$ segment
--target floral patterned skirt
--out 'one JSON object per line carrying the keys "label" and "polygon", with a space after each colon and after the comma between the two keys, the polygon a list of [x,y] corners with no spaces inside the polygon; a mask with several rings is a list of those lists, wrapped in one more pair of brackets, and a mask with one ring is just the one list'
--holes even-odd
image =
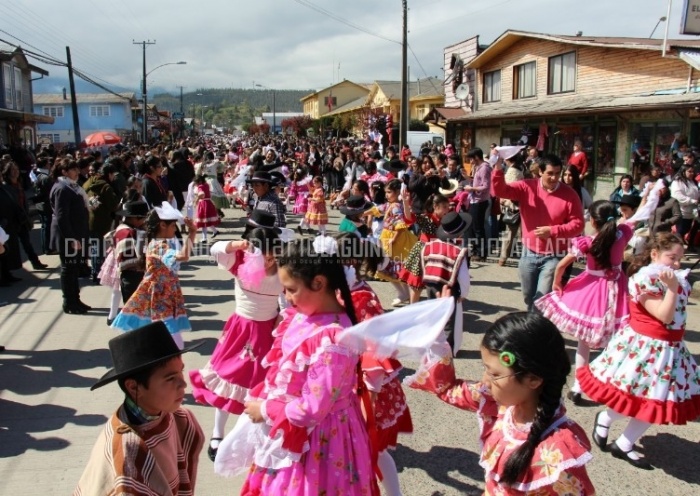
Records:
{"label": "floral patterned skirt", "polygon": [[618,413],[655,424],[674,424],[681,425],[700,417],[700,371],[683,340],[672,342],[651,338],[636,332],[629,325],[613,336],[603,352],[587,366],[577,370],[577,377],[584,393],[594,401],[604,404]]}

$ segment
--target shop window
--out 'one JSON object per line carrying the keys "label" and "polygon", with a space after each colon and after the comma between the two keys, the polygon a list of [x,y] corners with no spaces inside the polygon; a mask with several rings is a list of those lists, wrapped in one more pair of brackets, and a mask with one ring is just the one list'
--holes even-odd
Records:
{"label": "shop window", "polygon": [[548,71],[548,94],[554,94],[570,92],[575,91],[576,67],[576,52],[571,52],[555,56],[549,58]]}
{"label": "shop window", "polygon": [[595,168],[596,175],[611,175],[614,169],[616,152],[617,130],[617,125],[614,123],[602,123],[598,126],[596,155]]}
{"label": "shop window", "polygon": [[483,102],[486,103],[500,101],[501,99],[501,70],[491,71],[493,72],[484,73],[483,77],[484,81],[483,86],[484,84]]}
{"label": "shop window", "polygon": [[675,145],[681,133],[682,126],[681,122],[668,122],[666,123],[637,123],[633,125],[632,130],[630,156],[630,161],[633,175],[636,181],[651,168],[651,164],[661,167],[664,174],[671,174],[673,169]]}
{"label": "shop window", "polygon": [[574,143],[579,140],[582,145],[582,150],[586,153],[589,166],[589,175],[593,175],[594,171],[595,147],[595,128],[593,124],[567,123],[560,123],[555,125],[554,129],[550,134],[556,137],[553,153],[560,157],[563,164],[567,165],[570,157],[573,152]]}
{"label": "shop window", "polygon": [[513,99],[527,98],[536,96],[536,62],[530,62],[513,67]]}

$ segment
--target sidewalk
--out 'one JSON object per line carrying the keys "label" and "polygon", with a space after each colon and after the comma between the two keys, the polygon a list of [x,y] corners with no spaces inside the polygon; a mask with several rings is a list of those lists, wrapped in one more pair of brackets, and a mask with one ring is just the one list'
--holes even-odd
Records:
{"label": "sidewalk", "polygon": [[[105,325],[111,291],[103,286],[83,286],[81,298],[95,308],[87,317],[61,313],[61,296],[58,283],[58,257],[41,256],[52,268],[47,272],[16,271],[25,281],[9,288],[0,288],[0,301],[10,302],[0,309],[0,343],[8,348],[0,357],[0,495],[69,495],[78,481],[101,427],[123,399],[121,391],[113,385],[90,392],[89,388],[110,364],[107,341],[116,334]],[[425,393],[408,390],[407,395],[414,422],[415,435],[400,438],[401,444],[394,454],[404,495],[410,496],[482,494],[484,473],[479,464],[478,424],[475,415],[458,410]],[[599,495],[686,495],[700,492],[700,472],[694,467],[700,459],[700,422],[682,426],[653,426],[640,442],[656,471],[641,471],[594,448],[589,472]],[[186,342],[203,341],[205,345],[184,357],[187,370],[203,366],[214,348],[224,323],[234,309],[233,286],[229,276],[204,256],[198,256],[182,267],[181,280],[193,332],[185,336]],[[516,268],[487,263],[472,266],[472,288],[465,309],[465,339],[456,363],[458,377],[480,379],[479,339],[490,323],[505,313],[524,310]],[[242,479],[225,479],[215,475],[204,448],[200,458],[196,493],[202,495],[237,495]],[[700,351],[700,309],[694,299],[689,306],[687,342],[696,357]],[[590,403],[578,408],[567,402],[568,413],[589,432],[599,407]],[[194,404],[189,394],[186,406],[194,411],[209,440],[213,423],[213,409]],[[240,232],[240,210],[228,211],[219,241],[236,238]],[[373,283],[386,309],[395,295],[387,283]],[[329,212],[336,226],[339,220],[337,211]],[[409,374],[417,364],[408,362],[404,364]],[[620,426],[616,425],[610,438],[618,435]],[[572,358],[575,342],[568,342]],[[228,430],[234,426],[235,416],[227,424]]]}

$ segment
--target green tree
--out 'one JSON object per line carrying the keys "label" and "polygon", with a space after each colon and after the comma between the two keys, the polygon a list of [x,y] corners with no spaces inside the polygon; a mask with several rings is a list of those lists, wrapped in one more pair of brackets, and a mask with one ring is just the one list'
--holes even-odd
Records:
{"label": "green tree", "polygon": [[417,119],[414,119],[409,122],[409,131],[429,131],[429,127],[426,123],[421,120]]}

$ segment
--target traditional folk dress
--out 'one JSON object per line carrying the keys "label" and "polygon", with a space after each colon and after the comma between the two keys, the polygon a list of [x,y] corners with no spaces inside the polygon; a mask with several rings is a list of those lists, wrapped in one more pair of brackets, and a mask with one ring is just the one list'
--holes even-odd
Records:
{"label": "traditional folk dress", "polygon": [[[115,246],[114,237],[116,230],[110,232],[105,236],[105,240],[109,247],[107,250],[107,254],[98,275],[99,280],[101,285],[108,287],[114,290],[120,290],[119,264],[115,252]],[[122,228],[121,224],[117,229]]]}
{"label": "traditional folk dress", "polygon": [[425,361],[416,375],[406,380],[411,387],[435,393],[442,400],[458,408],[475,412],[479,417],[481,452],[479,463],[486,473],[485,496],[525,496],[591,496],[596,493],[584,465],[592,459],[590,451],[591,446],[583,429],[567,417],[564,406],[560,406],[536,448],[530,465],[511,486],[499,482],[509,457],[528,439],[530,425],[518,426],[513,419],[513,407],[499,406],[482,383],[456,379],[452,359],[447,355],[450,351],[445,348],[433,358]]}
{"label": "traditional folk dress", "polygon": [[700,417],[700,370],[683,340],[687,315],[686,307],[691,288],[687,280],[687,271],[676,271],[680,284],[672,323],[664,324],[649,314],[639,301],[642,295],[664,296],[666,288],[657,275],[666,267],[658,265],[651,265],[643,268],[629,279],[630,313],[630,323],[612,338],[603,352],[588,366],[577,370],[577,377],[584,393],[594,401],[603,404],[623,415],[654,424],[674,424],[681,425]]}
{"label": "traditional folk dress", "polygon": [[282,312],[285,318],[275,331],[276,339],[264,362],[269,367],[264,383],[251,390],[250,397],[262,399],[263,423],[249,425],[253,432],[245,434],[241,445],[229,444],[240,424],[248,419],[244,415],[220,446],[215,466],[217,473],[223,474],[245,454],[238,448],[250,449],[249,459],[253,462],[242,490],[241,495],[283,495],[340,494],[349,496],[378,494],[371,461],[369,441],[356,393],[358,355],[336,342],[336,336],[343,328],[351,326],[348,316],[331,313],[308,316],[287,309]]}
{"label": "traditional folk dress", "polygon": [[[416,236],[408,229],[408,225],[404,213],[402,204],[398,202],[386,204],[383,226],[379,239],[379,244],[390,261],[386,268],[376,274],[377,279],[393,282],[399,282],[399,275],[409,254],[411,249],[415,244],[417,240]],[[396,233],[396,237],[393,243],[390,242]]]}
{"label": "traditional folk dress", "polygon": [[421,254],[424,244],[435,238],[435,234],[440,224],[440,220],[432,214],[419,214],[416,219],[416,224],[418,225],[420,233],[418,242],[412,247],[409,253],[404,266],[399,274],[399,278],[404,282],[410,286],[417,289],[423,289],[421,258]]}
{"label": "traditional folk dress", "polygon": [[[361,360],[361,366],[368,390],[377,393],[374,405],[375,429],[369,431],[373,449],[378,453],[387,449],[396,447],[399,433],[413,433],[413,426],[405,395],[398,376],[403,367],[399,361],[393,358],[380,359],[370,353],[363,353]],[[366,282],[361,281],[351,287],[351,296],[358,321],[358,323],[384,313],[377,295]]]}
{"label": "traditional folk dress", "polygon": [[182,407],[171,414],[163,414],[156,419],[142,425],[132,425],[123,406],[113,414],[96,442],[87,465],[73,496],[113,495],[154,496],[170,495],[177,496],[194,496],[199,455],[202,449],[204,437],[201,427],[192,413]]}
{"label": "traditional folk dress", "polygon": [[218,181],[218,174],[222,174],[225,170],[224,164],[215,160],[208,163],[203,163],[198,167],[199,171],[199,174],[205,176],[211,195],[211,200],[217,209],[228,208],[230,205],[225,193],[221,185]]}
{"label": "traditional folk dress", "polygon": [[[195,192],[195,197],[196,209],[194,220],[196,228],[215,227],[222,223],[217,212],[217,208],[213,202],[208,184],[205,183],[197,185]],[[203,193],[203,197],[199,197],[199,193]]]}
{"label": "traditional folk dress", "polygon": [[179,251],[179,240],[174,239],[154,239],[148,245],[146,252],[146,271],[142,280],[135,292],[127,302],[112,324],[113,328],[124,331],[130,331],[159,320],[163,321],[172,335],[185,331],[192,330],[187,314],[178,276],[180,265],[176,258]]}
{"label": "traditional folk dress", "polygon": [[617,238],[611,249],[610,255],[611,269],[604,270],[598,266],[590,252],[594,237],[590,236],[573,238],[570,253],[578,257],[586,256],[586,267],[585,271],[567,283],[561,295],[551,292],[535,302],[537,308],[558,327],[560,331],[588,344],[590,348],[596,349],[605,347],[613,335],[625,327],[629,320],[629,308],[627,300],[627,276],[620,270],[625,248],[633,234],[632,228],[624,223],[617,227]]}
{"label": "traditional folk dress", "polygon": [[292,213],[296,215],[304,215],[307,213],[309,205],[309,193],[308,181],[292,181],[287,193],[289,198],[294,199],[294,204]]}
{"label": "traditional folk dress", "polygon": [[315,188],[309,201],[308,210],[305,215],[305,221],[310,225],[326,225],[328,222],[328,217],[325,200],[324,192],[322,188]]}
{"label": "traditional folk dress", "polygon": [[[256,257],[262,258],[262,254],[239,251],[232,255],[229,271],[234,276],[236,308],[224,327],[223,332],[211,356],[204,368],[190,371],[190,378],[193,389],[193,396],[197,402],[210,405],[233,414],[240,415],[244,409],[244,401],[250,388],[262,382],[265,377],[266,369],[262,364],[262,360],[269,351],[274,340],[272,333],[279,313],[278,298],[283,289],[277,274],[265,275],[263,265],[261,277],[248,278],[246,270],[250,271]],[[214,249],[221,245],[217,243],[212,248],[212,253],[221,264],[223,257]]]}

